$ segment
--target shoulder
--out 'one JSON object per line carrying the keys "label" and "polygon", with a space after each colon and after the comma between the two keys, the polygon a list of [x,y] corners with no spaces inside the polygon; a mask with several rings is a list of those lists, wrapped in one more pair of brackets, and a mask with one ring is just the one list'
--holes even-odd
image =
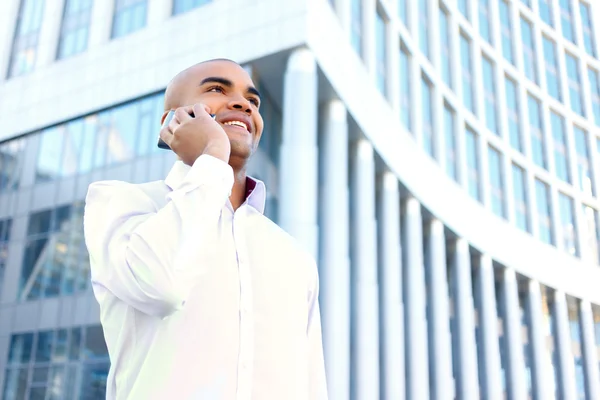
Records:
{"label": "shoulder", "polygon": [[92,207],[100,207],[104,208],[110,204],[114,206],[116,202],[118,205],[129,204],[135,204],[139,206],[146,202],[154,203],[157,200],[163,199],[170,190],[163,181],[156,181],[139,184],[135,184],[123,181],[112,180],[96,181],[89,185],[85,201],[86,205],[86,210]]}

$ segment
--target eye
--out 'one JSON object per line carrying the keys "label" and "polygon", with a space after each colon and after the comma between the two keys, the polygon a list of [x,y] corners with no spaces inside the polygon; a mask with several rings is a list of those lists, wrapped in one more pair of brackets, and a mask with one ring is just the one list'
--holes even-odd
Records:
{"label": "eye", "polygon": [[248,100],[257,107],[259,107],[260,103],[260,101],[256,98],[249,98]]}
{"label": "eye", "polygon": [[212,86],[207,89],[207,92],[211,92],[224,93],[224,88],[222,86],[216,85],[217,86]]}

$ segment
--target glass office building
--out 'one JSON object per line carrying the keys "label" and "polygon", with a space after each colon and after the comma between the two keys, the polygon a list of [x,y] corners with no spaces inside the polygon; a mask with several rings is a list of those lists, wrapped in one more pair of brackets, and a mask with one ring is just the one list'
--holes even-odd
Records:
{"label": "glass office building", "polygon": [[8,0],[0,3],[0,307],[0,399],[103,399],[110,363],[90,282],[89,259],[81,232],[87,185],[99,179],[117,179],[137,183],[163,179],[174,161],[173,154],[156,147],[164,90],[170,79],[182,69],[208,58],[227,57],[243,63],[265,95],[261,108],[266,128],[248,172],[268,184],[266,214],[303,243],[319,262],[323,337],[330,398],[335,400],[412,399],[600,399],[600,4],[591,0],[275,0]]}

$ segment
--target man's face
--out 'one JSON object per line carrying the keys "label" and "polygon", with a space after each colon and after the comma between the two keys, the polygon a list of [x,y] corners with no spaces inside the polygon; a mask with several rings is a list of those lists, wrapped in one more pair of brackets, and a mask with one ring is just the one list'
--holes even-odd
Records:
{"label": "man's face", "polygon": [[167,91],[165,105],[166,110],[163,119],[169,109],[200,103],[209,106],[211,114],[215,114],[215,120],[220,123],[230,140],[231,146],[231,159],[237,159],[245,162],[252,154],[258,145],[263,129],[263,121],[259,111],[260,97],[248,73],[240,66],[233,62],[219,60],[199,64],[192,67],[178,75],[171,84]]}

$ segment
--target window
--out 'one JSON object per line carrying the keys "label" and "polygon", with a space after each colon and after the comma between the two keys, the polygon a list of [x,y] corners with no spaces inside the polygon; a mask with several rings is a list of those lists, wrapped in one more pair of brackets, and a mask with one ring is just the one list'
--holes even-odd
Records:
{"label": "window", "polygon": [[57,58],[61,59],[81,53],[87,49],[88,37],[93,0],[66,0],[63,17]]}
{"label": "window", "polygon": [[462,78],[462,89],[463,103],[467,109],[474,113],[475,112],[473,96],[473,81],[471,63],[471,45],[469,39],[463,34],[461,34],[460,48],[461,56]]}
{"label": "window", "polygon": [[521,134],[519,124],[520,119],[518,105],[518,99],[516,83],[511,79],[505,76],[505,90],[508,125],[509,138],[512,148],[522,153],[522,147]]}
{"label": "window", "polygon": [[575,225],[573,200],[570,197],[562,193],[559,193],[559,207],[561,227],[561,238],[563,247],[565,251],[572,255],[577,256],[579,255]]}
{"label": "window", "polygon": [[37,49],[44,10],[45,0],[22,0],[20,6],[15,29],[12,50],[8,72],[8,77],[14,77],[22,75],[33,70],[36,61]]}
{"label": "window", "polygon": [[567,75],[568,79],[569,93],[571,108],[573,111],[580,115],[583,115],[582,96],[581,84],[579,77],[578,63],[575,57],[565,52]]}
{"label": "window", "polygon": [[73,399],[83,398],[88,399],[100,399],[106,397],[106,384],[110,363],[101,325],[63,329],[13,334],[10,341],[9,361],[6,368],[3,398],[7,400],[56,398]]}
{"label": "window", "polygon": [[11,229],[12,223],[12,219],[9,218],[7,219],[0,220],[0,297],[2,292],[4,272],[8,261],[8,246],[10,239]]}
{"label": "window", "polygon": [[571,345],[570,347],[573,354],[575,367],[576,388],[579,399],[586,399],[586,382],[584,370],[583,350],[582,341],[582,334],[579,316],[579,300],[571,296],[567,296],[568,317],[569,321],[571,341]]}
{"label": "window", "polygon": [[539,0],[539,10],[541,19],[546,23],[551,26],[553,26],[551,0]]}
{"label": "window", "polygon": [[499,0],[499,7],[501,24],[502,46],[502,50],[504,58],[511,63],[514,64],[513,49],[512,28],[510,18],[510,10],[509,5],[506,0]]}
{"label": "window", "polygon": [[536,67],[536,60],[532,26],[528,21],[521,17],[521,30],[523,50],[523,65],[525,74],[527,78],[536,83],[538,83],[538,79]]}
{"label": "window", "polygon": [[500,152],[492,147],[488,147],[488,157],[489,173],[492,211],[498,216],[505,217],[504,204],[504,196],[502,176],[502,162]]}
{"label": "window", "polygon": [[556,55],[556,46],[554,42],[546,37],[544,37],[543,40],[544,56],[546,75],[546,84],[548,93],[557,100],[562,101],[562,96],[560,91],[560,87],[558,69],[558,65]]}
{"label": "window", "polygon": [[400,86],[400,109],[401,113],[400,118],[403,125],[409,131],[411,130],[410,111],[411,110],[410,103],[410,80],[411,76],[410,71],[410,63],[408,51],[402,45],[399,50],[400,66],[399,76]]}
{"label": "window", "polygon": [[458,8],[462,15],[467,19],[469,19],[468,2],[470,0],[457,0],[458,6]]}
{"label": "window", "polygon": [[552,228],[550,204],[549,198],[550,196],[548,185],[537,179],[536,178],[535,183],[536,202],[538,222],[539,238],[544,242],[548,244],[553,244],[552,235]]}
{"label": "window", "polygon": [[591,90],[592,104],[592,108],[596,125],[600,126],[600,84],[599,73],[595,70],[591,68],[588,68],[588,73],[589,83]]}
{"label": "window", "polygon": [[573,128],[575,139],[574,137],[577,159],[577,174],[578,186],[580,190],[589,195],[593,195],[593,190],[591,170],[591,162],[587,142],[587,132],[575,125]]}
{"label": "window", "polygon": [[479,30],[481,37],[489,43],[491,43],[491,32],[489,19],[490,13],[490,7],[489,0],[478,0],[479,10]]}
{"label": "window", "polygon": [[494,67],[491,61],[486,57],[482,57],[482,67],[484,87],[485,111],[486,126],[492,133],[498,134],[497,119],[496,94],[495,91]]}
{"label": "window", "polygon": [[595,58],[596,56],[594,36],[594,33],[591,20],[590,10],[590,6],[582,1],[579,2],[584,44],[587,53]]}
{"label": "window", "polygon": [[571,182],[569,171],[568,155],[565,131],[564,123],[564,119],[554,112],[551,112],[551,126],[553,137],[556,175],[562,180],[569,183]]}
{"label": "window", "polygon": [[448,22],[448,16],[446,12],[443,8],[439,8],[439,25],[440,37],[441,59],[441,72],[442,78],[448,87],[452,87],[451,68],[451,55],[449,39],[450,37],[450,32]]}
{"label": "window", "polygon": [[421,51],[428,59],[430,55],[429,52],[429,21],[428,4],[428,0],[419,0],[419,43]]}
{"label": "window", "polygon": [[115,38],[121,37],[141,29],[146,25],[147,11],[147,0],[117,0],[115,3],[115,9],[112,30],[112,37]]}
{"label": "window", "polygon": [[513,191],[515,208],[515,219],[517,227],[524,231],[529,232],[527,217],[527,203],[525,181],[525,171],[520,167],[515,164],[512,164]]}
{"label": "window", "polygon": [[174,0],[173,5],[173,15],[181,14],[209,3],[212,1],[210,0]]}
{"label": "window", "polygon": [[521,0],[521,2],[527,6],[527,7],[531,8],[531,0]]}
{"label": "window", "polygon": [[547,168],[546,158],[544,152],[544,142],[542,125],[541,106],[539,101],[529,94],[528,99],[528,105],[529,121],[531,144],[532,157],[535,164],[543,168]]}
{"label": "window", "polygon": [[407,19],[407,0],[398,0],[397,9],[400,20],[404,25],[406,27],[408,26]]}
{"label": "window", "polygon": [[424,75],[422,78],[421,92],[422,104],[423,130],[422,143],[423,147],[428,154],[433,157],[434,156],[433,133],[432,87],[430,83]]}
{"label": "window", "polygon": [[571,42],[575,42],[574,38],[573,19],[570,4],[570,0],[559,0],[561,19],[561,25],[563,37]]}
{"label": "window", "polygon": [[351,0],[351,39],[352,45],[357,53],[362,59],[362,4],[361,0]]}
{"label": "window", "polygon": [[[597,264],[600,264],[600,218],[597,210],[587,205],[582,205],[584,221],[583,220],[584,228],[583,246],[587,247],[589,254],[591,260]],[[598,329],[596,333],[600,334],[600,329]],[[598,336],[599,344],[600,346],[600,336]],[[598,328],[600,328],[599,324]]]}
{"label": "window", "polygon": [[11,191],[18,188],[20,181],[20,176],[24,161],[24,153],[26,138],[20,138],[0,144],[0,193]]}
{"label": "window", "polygon": [[376,14],[376,77],[379,90],[385,95],[386,93],[386,81],[387,71],[386,64],[387,60],[386,51],[386,22],[380,12],[379,9]]}
{"label": "window", "polygon": [[479,167],[477,147],[477,140],[478,142],[477,134],[471,129],[467,127],[465,130],[466,142],[466,149],[468,173],[468,189],[470,196],[477,200],[480,200],[479,183]]}
{"label": "window", "polygon": [[458,180],[457,173],[457,163],[456,144],[454,124],[454,113],[452,109],[447,105],[445,105],[444,110],[444,128],[445,136],[446,158],[446,171],[449,176],[454,180]]}

